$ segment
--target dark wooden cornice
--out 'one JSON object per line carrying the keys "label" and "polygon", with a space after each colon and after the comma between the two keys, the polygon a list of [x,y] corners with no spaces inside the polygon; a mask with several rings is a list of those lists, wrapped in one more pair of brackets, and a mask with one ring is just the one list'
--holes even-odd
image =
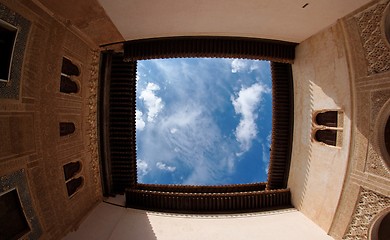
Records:
{"label": "dark wooden cornice", "polygon": [[295,57],[295,51],[296,43],[286,42],[271,40],[253,38],[235,37],[220,37],[198,36],[188,36],[184,37],[172,37],[145,39],[128,41],[124,43],[124,49],[125,61],[132,61],[149,59],[168,58],[193,57],[208,57],[231,58],[240,58],[265,60],[288,63],[292,63]]}
{"label": "dark wooden cornice", "polygon": [[[102,111],[106,111],[106,118],[101,117],[100,128],[108,130],[102,138],[105,142],[104,155],[107,165],[103,181],[111,181],[103,185],[107,187],[106,195],[126,192],[127,207],[161,211],[184,212],[241,212],[256,211],[265,209],[290,207],[290,190],[286,189],[290,164],[292,140],[293,116],[293,90],[291,66],[289,63],[293,61],[296,44],[258,39],[215,37],[180,37],[178,38],[146,39],[126,42],[124,46],[125,54],[116,53],[111,56],[112,60],[105,62],[110,65],[108,77],[103,102]],[[271,64],[273,83],[273,128],[269,170],[267,183],[243,184],[220,186],[198,186],[141,184],[137,182],[136,130],[135,126],[136,94],[136,61],[141,59],[164,58],[177,58],[180,57],[224,57],[245,58],[274,61]]]}
{"label": "dark wooden cornice", "polygon": [[136,188],[140,190],[151,191],[166,192],[189,193],[222,193],[241,192],[260,191],[265,190],[266,186],[266,182],[262,183],[240,184],[227,185],[209,186],[180,185],[173,185],[151,184],[142,184],[138,183]]}
{"label": "dark wooden cornice", "polygon": [[135,189],[128,189],[126,192],[126,205],[127,207],[166,212],[195,213],[224,213],[247,212],[291,207],[291,198],[289,189],[261,191],[226,193],[187,193],[150,191]]}

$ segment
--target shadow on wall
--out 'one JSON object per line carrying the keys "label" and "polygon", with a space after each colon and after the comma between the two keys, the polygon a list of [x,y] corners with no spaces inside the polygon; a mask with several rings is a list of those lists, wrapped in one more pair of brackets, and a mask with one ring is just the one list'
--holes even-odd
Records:
{"label": "shadow on wall", "polygon": [[132,209],[125,209],[125,213],[117,224],[109,239],[112,240],[129,240],[127,239],[136,240],[157,240],[156,236],[151,225],[148,217],[145,211],[138,210]]}
{"label": "shadow on wall", "polygon": [[117,206],[109,203],[102,202],[93,210],[81,224],[77,230],[68,234],[64,239],[65,240],[94,239],[95,240],[126,240],[130,239],[135,240],[157,240],[157,239],[145,211],[140,211]]}
{"label": "shadow on wall", "polygon": [[[297,152],[293,152],[294,155],[291,157],[296,157],[301,159],[302,163],[298,166],[293,165],[292,168],[298,168],[301,173],[300,177],[301,176],[305,176],[303,178],[295,179],[293,180],[300,182],[294,185],[295,189],[292,194],[300,193],[294,198],[296,202],[293,202],[295,208],[301,209],[304,201],[304,197],[307,189],[307,184],[309,176],[312,156],[312,143],[311,138],[312,132],[312,128],[304,128],[301,126],[297,126],[298,122],[294,127],[294,136],[298,136],[302,133],[302,137],[294,139],[294,143],[293,149],[297,149]],[[310,100],[308,101],[303,101],[303,104],[308,104],[307,109],[310,109],[310,114],[305,117],[301,116],[302,120],[300,124],[305,125],[312,125],[311,116],[313,111],[314,105],[313,86],[313,82],[308,79],[305,79],[306,82],[297,87],[297,85],[293,86],[296,92],[298,88],[304,88],[303,92],[308,93],[302,98]],[[301,154],[308,157],[302,158],[298,155]],[[302,99],[297,99],[298,101],[302,101]],[[293,169],[293,171],[297,171],[297,169]]]}

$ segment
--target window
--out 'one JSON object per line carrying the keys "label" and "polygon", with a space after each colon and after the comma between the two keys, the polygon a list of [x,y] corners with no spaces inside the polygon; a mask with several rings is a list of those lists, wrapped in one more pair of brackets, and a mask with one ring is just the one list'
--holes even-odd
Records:
{"label": "window", "polygon": [[385,127],[384,135],[385,145],[388,153],[390,156],[390,115],[388,119]]}
{"label": "window", "polygon": [[322,142],[328,145],[336,146],[337,138],[337,132],[336,130],[326,129],[324,130],[317,130],[315,134],[315,138],[318,142]]}
{"label": "window", "polygon": [[314,114],[314,139],[318,142],[331,146],[341,146],[342,140],[343,113],[338,110],[324,110],[318,111]]}
{"label": "window", "polygon": [[81,165],[80,161],[76,161],[78,162],[72,162],[68,163],[63,166],[65,182],[66,184],[67,193],[70,198],[72,196],[82,187],[84,180],[82,176],[79,176],[81,171]]}
{"label": "window", "polygon": [[0,81],[9,81],[12,58],[15,42],[17,31],[17,29],[13,26],[1,20],[0,21]]}
{"label": "window", "polygon": [[379,213],[377,217],[375,217],[372,224],[370,230],[369,228],[369,233],[370,239],[375,240],[386,240],[390,239],[390,227],[389,229],[390,223],[390,209],[388,208]]}
{"label": "window", "polygon": [[389,3],[386,8],[384,12],[384,16],[383,20],[384,20],[383,26],[384,30],[384,35],[387,41],[389,48],[390,46],[390,3]]}
{"label": "window", "polygon": [[81,169],[81,165],[80,162],[72,162],[63,166],[64,170],[65,179],[66,181],[73,177],[74,176],[78,173],[79,173]]}
{"label": "window", "polygon": [[18,239],[30,231],[30,228],[23,211],[17,190],[14,189],[1,195],[0,196],[0,239]]}
{"label": "window", "polygon": [[68,196],[71,196],[75,194],[77,190],[81,187],[83,183],[83,178],[81,177],[77,177],[79,178],[74,178],[67,182],[66,183],[67,190]]}
{"label": "window", "polygon": [[60,84],[60,92],[69,94],[74,93],[78,93],[79,91],[79,87],[74,78],[78,79],[76,78],[80,75],[80,71],[78,67],[74,64],[73,65],[72,61],[64,57],[62,63],[61,75]]}
{"label": "window", "polygon": [[316,115],[316,124],[318,125],[322,125],[330,127],[337,127],[338,121],[338,112],[336,111],[327,111],[325,112],[321,112]]}
{"label": "window", "polygon": [[75,124],[72,122],[60,122],[59,124],[60,136],[64,136],[69,135],[75,132]]}
{"label": "window", "polygon": [[[0,99],[20,100],[20,90],[25,52],[30,31],[31,22],[16,12],[10,9],[0,2],[0,70]],[[15,36],[13,41],[12,39],[14,34]]]}

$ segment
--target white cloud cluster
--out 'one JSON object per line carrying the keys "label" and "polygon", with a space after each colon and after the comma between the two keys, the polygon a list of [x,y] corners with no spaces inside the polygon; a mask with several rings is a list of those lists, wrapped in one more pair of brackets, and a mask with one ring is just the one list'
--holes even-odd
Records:
{"label": "white cloud cluster", "polygon": [[258,64],[255,62],[242,59],[234,59],[231,63],[231,71],[232,73],[245,72],[243,71],[251,72],[255,70],[260,68],[259,64]]}
{"label": "white cloud cluster", "polygon": [[139,99],[143,100],[147,109],[147,121],[152,123],[157,116],[159,112],[163,109],[164,105],[161,98],[155,95],[155,91],[161,90],[160,89],[160,88],[157,84],[149,82],[146,87],[141,93],[139,97]]}
{"label": "white cloud cluster", "polygon": [[176,169],[176,167],[172,166],[170,166],[162,162],[157,162],[156,165],[157,168],[161,170],[172,172],[174,172]]}
{"label": "white cloud cluster", "polygon": [[138,159],[137,162],[137,174],[139,178],[141,178],[147,174],[150,170],[148,166],[147,162],[140,159]]}
{"label": "white cloud cluster", "polygon": [[146,125],[144,120],[143,119],[143,113],[141,111],[137,110],[136,111],[136,129],[141,131],[145,128],[145,124]]}
{"label": "white cloud cluster", "polygon": [[252,140],[256,138],[257,134],[257,127],[255,121],[259,115],[255,112],[260,105],[262,94],[270,91],[267,87],[258,83],[256,83],[247,88],[242,87],[238,94],[237,98],[231,97],[231,100],[235,110],[236,114],[241,114],[241,118],[239,124],[236,129],[235,133],[236,139],[240,144],[241,150],[244,152],[250,149]]}

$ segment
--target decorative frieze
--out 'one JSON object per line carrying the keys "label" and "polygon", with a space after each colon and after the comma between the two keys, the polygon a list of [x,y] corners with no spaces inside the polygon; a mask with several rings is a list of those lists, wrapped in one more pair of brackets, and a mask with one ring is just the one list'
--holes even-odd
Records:
{"label": "decorative frieze", "polygon": [[382,17],[387,4],[383,4],[378,4],[355,16],[356,21],[359,29],[360,35],[368,66],[368,75],[384,72],[390,70],[390,50],[386,44],[384,34],[382,30]]}
{"label": "decorative frieze", "polygon": [[386,208],[390,206],[390,198],[379,194],[367,189],[362,189],[358,201],[356,208],[349,226],[347,231],[343,238],[347,240],[360,240],[369,239],[368,236],[369,229],[372,221],[376,216],[379,213]]}
{"label": "decorative frieze", "polygon": [[100,175],[98,153],[98,148],[97,125],[97,88],[98,84],[99,62],[99,51],[95,50],[92,53],[92,59],[90,68],[89,89],[88,107],[89,111],[88,116],[88,131],[89,143],[88,147],[91,159],[90,164],[93,178],[93,182],[95,187],[95,196],[100,199],[101,195],[100,180]]}

